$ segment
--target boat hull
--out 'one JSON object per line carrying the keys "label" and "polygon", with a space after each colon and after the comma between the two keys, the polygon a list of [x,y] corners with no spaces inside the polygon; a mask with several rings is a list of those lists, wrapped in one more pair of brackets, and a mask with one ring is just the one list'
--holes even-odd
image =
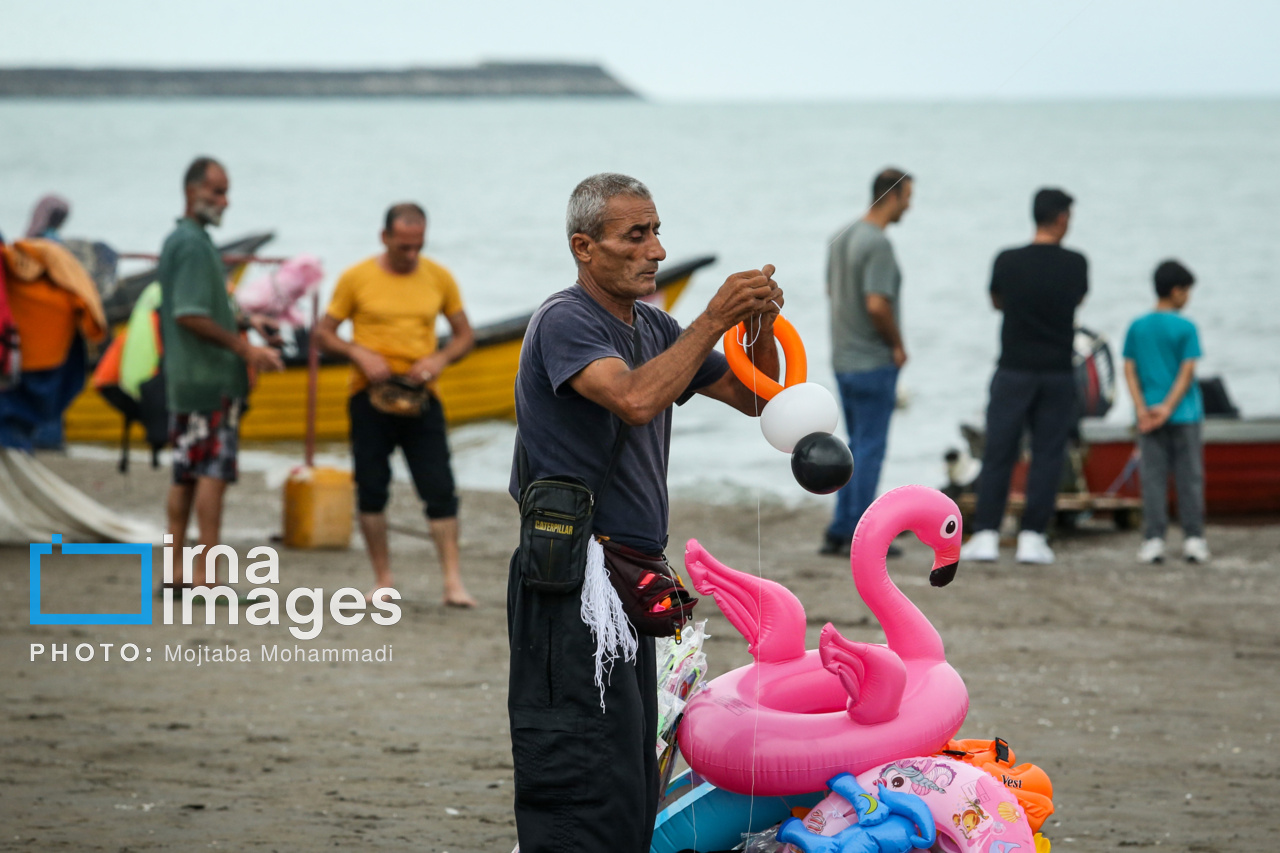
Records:
{"label": "boat hull", "polygon": [[[1208,418],[1203,427],[1206,515],[1210,517],[1280,514],[1280,418],[1219,419]],[[1141,497],[1139,472],[1133,469],[1126,478],[1124,469],[1134,454],[1135,439],[1131,428],[1086,420],[1082,424],[1082,434],[1089,448],[1084,473],[1090,492],[1105,493],[1114,488],[1114,494],[1124,497]]]}
{"label": "boat hull", "polygon": [[[469,355],[451,365],[437,380],[437,390],[449,426],[484,420],[515,420],[514,388],[524,331],[532,314],[476,329],[477,345]],[[305,439],[308,371],[304,356],[281,372],[260,375],[251,394],[249,408],[241,423],[241,439],[247,441],[301,441]],[[349,427],[347,408],[350,368],[346,362],[328,361],[319,368],[316,425],[317,441],[346,441]],[[77,442],[120,442],[122,426],[121,415],[88,385],[64,414],[66,440]],[[669,311],[688,285],[695,271],[715,260],[710,256],[675,265],[659,274],[656,302]],[[130,440],[144,441],[141,425],[135,425]]]}

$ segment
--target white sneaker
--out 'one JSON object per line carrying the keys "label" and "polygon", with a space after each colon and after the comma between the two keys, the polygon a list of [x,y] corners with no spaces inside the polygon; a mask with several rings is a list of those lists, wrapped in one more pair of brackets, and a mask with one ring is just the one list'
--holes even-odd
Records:
{"label": "white sneaker", "polygon": [[972,534],[968,542],[961,547],[960,558],[963,560],[981,562],[994,562],[998,560],[999,552],[999,535],[997,530],[981,530]]}
{"label": "white sneaker", "polygon": [[1192,537],[1185,540],[1183,546],[1183,556],[1186,561],[1196,563],[1204,563],[1209,561],[1210,557],[1210,553],[1205,539],[1201,537]]}
{"label": "white sneaker", "polygon": [[1048,565],[1054,562],[1054,553],[1048,544],[1044,534],[1026,530],[1019,532],[1015,557],[1018,563],[1027,563]]}
{"label": "white sneaker", "polygon": [[1154,564],[1163,563],[1165,546],[1163,539],[1157,538],[1150,538],[1143,541],[1137,554],[1137,558],[1138,562],[1146,564]]}

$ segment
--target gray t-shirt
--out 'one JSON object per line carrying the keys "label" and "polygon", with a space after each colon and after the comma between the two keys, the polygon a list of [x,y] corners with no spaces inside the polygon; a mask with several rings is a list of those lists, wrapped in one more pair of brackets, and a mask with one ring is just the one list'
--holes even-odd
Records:
{"label": "gray t-shirt", "polygon": [[[517,420],[533,480],[551,476],[574,476],[598,492],[621,421],[612,412],[576,393],[568,381],[595,360],[616,357],[633,364],[633,328],[612,315],[577,284],[550,297],[533,316],[525,336],[515,390]],[[666,548],[668,524],[667,470],[673,409],[668,407],[645,425],[631,428],[607,492],[597,496],[594,530],[645,553],[655,554]],[[639,317],[642,360],[655,358],[675,343],[682,330],[671,316],[653,306],[638,301],[633,308]],[[694,392],[720,379],[728,368],[724,355],[712,350],[677,403],[682,405]],[[513,463],[509,491],[518,500],[518,467]]]}
{"label": "gray t-shirt", "polygon": [[860,219],[833,238],[829,251],[827,270],[828,293],[831,305],[832,362],[835,373],[862,372],[894,364],[891,347],[876,330],[866,308],[866,295],[880,293],[892,303],[895,321],[900,325],[900,302],[901,274],[891,245],[882,228]]}

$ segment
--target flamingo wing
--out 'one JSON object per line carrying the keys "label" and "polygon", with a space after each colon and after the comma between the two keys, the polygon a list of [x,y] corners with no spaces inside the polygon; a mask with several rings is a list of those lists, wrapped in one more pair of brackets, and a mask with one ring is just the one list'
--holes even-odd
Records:
{"label": "flamingo wing", "polygon": [[727,618],[749,643],[749,651],[758,663],[781,663],[804,656],[806,618],[803,606],[794,594],[776,582],[729,568],[715,559],[695,540],[689,540],[686,547],[685,564],[694,586],[701,594],[713,596],[717,605]]}
{"label": "flamingo wing", "polygon": [[858,725],[871,725],[892,720],[898,715],[906,683],[906,668],[900,657],[886,646],[856,642],[843,637],[829,622],[822,630],[819,643],[820,658],[824,667],[839,678],[848,695],[847,714]]}

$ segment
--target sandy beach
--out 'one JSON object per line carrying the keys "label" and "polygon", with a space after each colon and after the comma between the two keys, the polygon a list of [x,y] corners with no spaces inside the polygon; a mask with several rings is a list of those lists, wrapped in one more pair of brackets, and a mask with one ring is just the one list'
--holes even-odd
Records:
{"label": "sandy beach", "polygon": [[[0,548],[0,682],[4,683],[0,751],[0,850],[301,850],[361,848],[509,852],[515,840],[506,709],[505,583],[516,530],[514,505],[506,495],[470,492],[462,501],[463,571],[481,606],[472,612],[443,608],[433,548],[422,538],[395,534],[392,543],[403,617],[394,625],[326,623],[317,638],[300,641],[281,625],[217,624],[126,626],[30,626],[28,618],[28,555],[24,548]],[[1057,812],[1045,826],[1056,851],[1161,848],[1197,852],[1275,849],[1280,783],[1276,559],[1280,524],[1209,527],[1210,565],[1136,566],[1137,533],[1089,527],[1057,541],[1058,563],[1051,567],[961,565],[956,582],[938,591],[926,585],[931,553],[909,536],[890,574],[941,632],[950,660],[967,680],[972,706],[962,736],[1006,738],[1021,760],[1040,764],[1053,779]],[[879,641],[879,628],[857,595],[844,562],[815,555],[824,511],[767,504],[757,509],[675,502],[669,552],[677,559],[687,538],[696,537],[727,564],[783,582],[808,606],[809,646],[828,620],[854,640]],[[44,568],[45,608],[69,612],[137,601],[140,586],[126,557],[84,564],[55,558]],[[168,472],[137,465],[123,478],[110,462],[42,456],[51,469],[108,506],[157,524]],[[281,589],[365,587],[370,575],[361,544],[341,552],[280,551]],[[279,525],[280,492],[250,473],[228,494],[226,540],[243,555]],[[706,599],[698,609],[709,622],[708,656],[713,675],[748,661],[745,643]],[[374,656],[385,647],[388,661],[283,661],[284,651],[367,650]],[[409,488],[398,483],[390,512],[396,525],[426,529]],[[136,661],[120,660],[126,643],[140,647]],[[74,650],[87,643],[95,658],[77,662]],[[166,660],[177,646],[199,660]],[[65,643],[68,660],[53,660],[49,649]],[[47,649],[31,661],[33,643]]]}

